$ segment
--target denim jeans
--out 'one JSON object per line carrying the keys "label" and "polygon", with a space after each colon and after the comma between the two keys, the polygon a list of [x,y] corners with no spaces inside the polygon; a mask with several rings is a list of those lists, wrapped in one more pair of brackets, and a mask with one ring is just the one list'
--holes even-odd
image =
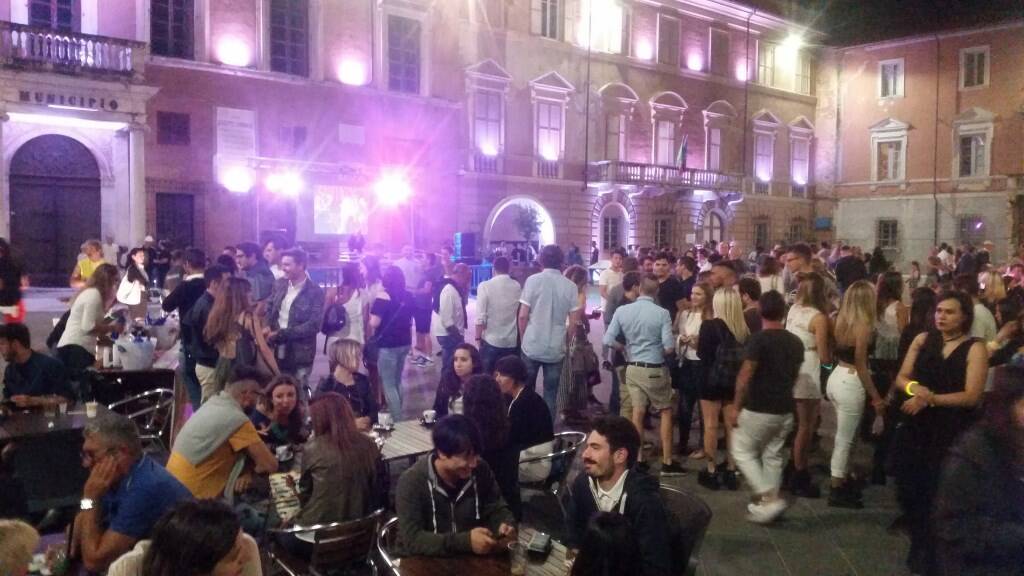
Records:
{"label": "denim jeans", "polygon": [[402,402],[401,379],[406,357],[410,350],[410,346],[402,346],[398,347],[381,347],[379,351],[378,366],[383,391],[387,401],[389,413],[396,422],[402,420]]}
{"label": "denim jeans", "polygon": [[200,408],[202,397],[202,390],[195,371],[196,364],[195,359],[190,357],[183,349],[179,351],[179,376],[186,389],[190,403],[194,411]]}
{"label": "denim jeans", "polygon": [[493,372],[495,363],[500,359],[509,355],[519,355],[519,351],[517,347],[505,348],[492,346],[484,340],[480,341],[480,350],[483,366],[483,373],[490,374]]}
{"label": "denim jeans", "polygon": [[522,359],[526,365],[527,371],[527,377],[526,386],[531,387],[536,391],[536,381],[538,373],[543,369],[543,396],[554,420],[557,416],[557,397],[563,364],[562,359],[556,362],[548,363],[534,360],[523,354]]}
{"label": "denim jeans", "polygon": [[456,336],[448,335],[437,337],[438,342],[442,349],[442,360],[441,369],[442,371],[448,369],[452,366],[452,358],[456,347],[464,342],[464,337],[460,334]]}

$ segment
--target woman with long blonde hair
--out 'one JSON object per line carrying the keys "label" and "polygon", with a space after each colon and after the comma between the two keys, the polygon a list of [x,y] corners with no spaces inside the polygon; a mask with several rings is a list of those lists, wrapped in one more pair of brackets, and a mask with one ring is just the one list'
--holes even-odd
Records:
{"label": "woman with long blonde hair", "polygon": [[861,495],[848,480],[849,460],[864,410],[866,396],[870,398],[876,414],[881,414],[884,407],[884,401],[873,381],[868,364],[868,359],[876,323],[876,296],[874,287],[867,281],[861,280],[852,284],[845,292],[835,325],[835,357],[837,364],[827,382],[827,395],[837,412],[837,428],[831,463],[831,488],[829,499],[829,506],[852,508],[862,508]]}
{"label": "woman with long blonde hair", "polygon": [[719,471],[717,456],[719,418],[724,411],[726,423],[735,418],[733,401],[735,394],[735,381],[742,358],[742,347],[750,335],[743,314],[743,304],[737,291],[731,287],[715,291],[713,298],[714,318],[703,322],[698,337],[697,352],[707,376],[699,398],[704,430],[704,451],[706,455],[706,469],[699,473],[698,482],[709,489],[717,490],[721,484],[733,492],[739,488],[735,463],[731,456],[732,428],[724,426],[727,445],[725,467]]}
{"label": "woman with long blonde hair", "polygon": [[[706,375],[697,352],[700,329],[703,322],[714,318],[713,305],[714,288],[709,282],[699,282],[693,286],[688,307],[677,315],[674,330],[677,335],[676,349],[680,372],[680,403],[677,415],[680,434],[678,449],[685,456],[689,447],[689,439],[694,408],[698,403]],[[701,419],[700,438],[697,449],[688,455],[690,459],[701,459],[705,457],[703,446],[703,424],[701,412],[697,409],[697,417]]]}

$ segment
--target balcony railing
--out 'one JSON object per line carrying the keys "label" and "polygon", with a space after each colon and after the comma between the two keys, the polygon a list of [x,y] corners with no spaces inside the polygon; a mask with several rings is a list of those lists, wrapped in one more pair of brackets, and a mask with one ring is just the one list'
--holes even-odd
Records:
{"label": "balcony railing", "polygon": [[473,172],[495,174],[499,172],[499,157],[492,155],[487,155],[479,152],[475,152],[472,157],[472,164]]}
{"label": "balcony railing", "polygon": [[552,179],[556,179],[560,177],[560,161],[554,160],[555,161],[538,158],[536,161],[536,176],[540,178]]}
{"label": "balcony railing", "polygon": [[128,40],[76,33],[68,33],[7,22],[0,22],[0,65],[73,74],[88,73],[141,79],[147,50],[145,44]]}
{"label": "balcony railing", "polygon": [[740,190],[742,185],[742,176],[700,169],[679,167],[620,161],[602,161],[591,163],[589,167],[589,180],[596,182],[606,182],[624,184],[694,188],[713,190]]}

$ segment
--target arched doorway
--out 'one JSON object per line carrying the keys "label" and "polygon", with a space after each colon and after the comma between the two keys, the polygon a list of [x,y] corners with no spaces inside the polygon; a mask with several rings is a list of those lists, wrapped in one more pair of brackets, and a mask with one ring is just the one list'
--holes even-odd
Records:
{"label": "arched doorway", "polygon": [[66,136],[51,134],[32,138],[14,153],[10,167],[10,222],[12,251],[36,285],[65,285],[75,263],[81,243],[87,239],[100,237],[100,172],[95,157],[83,144]]}
{"label": "arched doorway", "polygon": [[724,221],[721,215],[717,212],[713,211],[709,211],[706,216],[703,229],[704,235],[703,239],[705,243],[712,241],[719,243],[725,238],[725,234]]}
{"label": "arched doorway", "polygon": [[491,212],[487,220],[484,230],[484,242],[483,251],[486,255],[501,242],[505,242],[507,246],[511,246],[518,242],[524,242],[524,237],[521,231],[518,222],[522,212],[532,210],[536,212],[540,232],[532,238],[536,247],[555,243],[555,228],[553,219],[545,207],[537,200],[529,196],[521,195],[504,198]]}
{"label": "arched doorway", "polygon": [[602,252],[609,252],[620,247],[626,248],[629,228],[629,216],[625,207],[616,202],[608,202],[602,209],[599,222],[600,228],[599,245]]}

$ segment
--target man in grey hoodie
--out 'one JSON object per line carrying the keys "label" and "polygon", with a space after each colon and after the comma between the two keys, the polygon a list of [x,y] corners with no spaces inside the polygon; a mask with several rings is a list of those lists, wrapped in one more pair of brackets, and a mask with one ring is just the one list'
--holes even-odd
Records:
{"label": "man in grey hoodie", "polygon": [[513,514],[504,501],[492,472],[480,456],[482,449],[480,434],[475,425],[463,415],[449,415],[437,422],[432,432],[434,451],[419,460],[400,477],[396,493],[396,505],[399,521],[399,535],[397,551],[399,556],[444,556],[462,553],[489,554],[498,551],[501,543],[517,538]]}

